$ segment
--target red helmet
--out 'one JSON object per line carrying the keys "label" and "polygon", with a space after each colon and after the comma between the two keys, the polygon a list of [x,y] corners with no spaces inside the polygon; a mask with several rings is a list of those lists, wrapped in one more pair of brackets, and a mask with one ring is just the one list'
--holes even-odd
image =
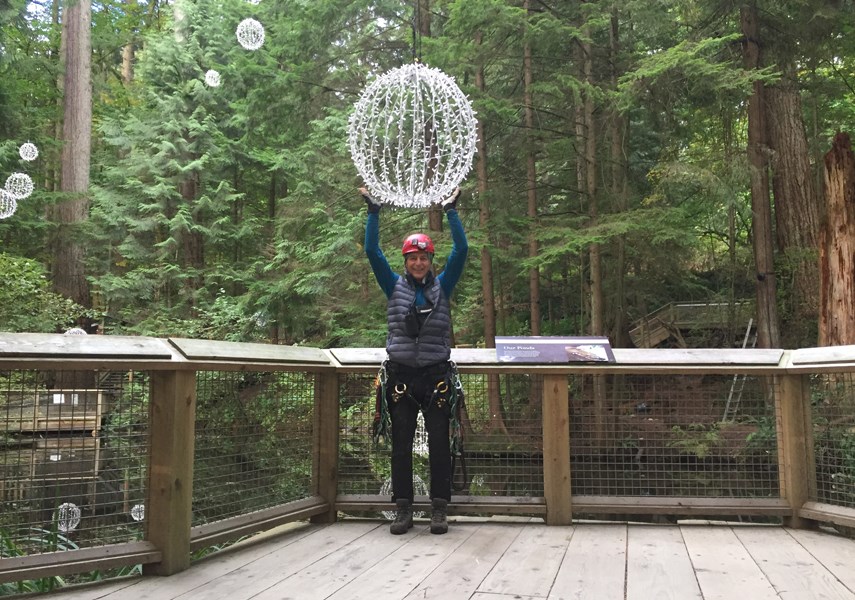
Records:
{"label": "red helmet", "polygon": [[434,253],[434,245],[430,237],[421,233],[409,235],[404,241],[402,249],[402,254],[405,256],[411,253],[422,251],[426,252],[432,256]]}

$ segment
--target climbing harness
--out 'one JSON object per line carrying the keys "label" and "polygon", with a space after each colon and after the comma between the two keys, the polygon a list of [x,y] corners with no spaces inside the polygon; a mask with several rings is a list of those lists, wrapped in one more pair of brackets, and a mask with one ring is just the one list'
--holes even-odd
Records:
{"label": "climbing harness", "polygon": [[[391,420],[387,398],[394,404],[409,399],[417,403],[421,411],[425,414],[434,407],[449,414],[452,487],[455,491],[461,491],[467,488],[469,484],[465,458],[462,421],[461,416],[466,402],[462,384],[456,363],[449,361],[446,375],[436,383],[430,397],[420,402],[412,396],[406,383],[397,380],[387,397],[387,391],[389,383],[389,361],[385,360],[382,364],[375,380],[375,410],[372,428],[372,439],[375,446],[382,447],[391,446],[392,432]],[[455,476],[459,464],[460,477]]]}

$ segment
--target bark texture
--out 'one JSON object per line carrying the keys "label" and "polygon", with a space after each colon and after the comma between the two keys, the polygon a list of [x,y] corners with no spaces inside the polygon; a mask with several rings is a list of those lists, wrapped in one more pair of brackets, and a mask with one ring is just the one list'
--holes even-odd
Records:
{"label": "bark texture", "polygon": [[852,150],[850,136],[844,133],[837,133],[831,149],[825,156],[825,190],[826,218],[821,230],[820,255],[820,271],[821,275],[820,298],[819,345],[823,346],[855,344],[855,157]]}

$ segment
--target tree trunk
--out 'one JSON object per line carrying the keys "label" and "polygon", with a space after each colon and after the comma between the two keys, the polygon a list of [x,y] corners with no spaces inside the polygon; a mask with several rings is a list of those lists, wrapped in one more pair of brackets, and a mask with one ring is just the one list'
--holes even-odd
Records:
{"label": "tree trunk", "polygon": [[[495,348],[496,320],[492,258],[489,246],[489,235],[482,244],[480,256],[481,264],[482,299],[484,326],[485,348]],[[489,234],[490,209],[488,194],[487,146],[483,120],[477,119],[477,147],[476,168],[477,186],[479,197],[479,225],[482,232]],[[475,79],[475,86],[483,95],[486,90],[483,65],[476,68]],[[476,44],[480,46],[483,35],[479,32],[476,38]]]}
{"label": "tree trunk", "polygon": [[[132,29],[129,32],[130,38],[124,46],[122,53],[122,63],[121,72],[123,85],[128,86],[133,80],[133,64],[135,53],[135,36]],[[136,12],[137,0],[125,0],[126,10],[132,14]]]}
{"label": "tree trunk", "polygon": [[[488,158],[483,119],[477,119],[477,154],[475,166],[479,199],[479,227],[484,236],[480,252],[485,348],[495,348],[496,320],[492,258],[489,248],[490,209],[488,195],[489,184],[487,162]],[[508,433],[503,417],[500,383],[498,374],[489,374],[487,378],[487,397],[490,417],[487,429],[491,431],[501,431],[504,435]],[[475,74],[475,85],[481,94],[485,94],[486,88],[483,65],[478,65]],[[475,40],[477,46],[482,44],[483,34],[479,31]]]}
{"label": "tree trunk", "polygon": [[[186,278],[184,286],[184,297],[190,300],[192,306],[195,306],[195,294],[202,286],[203,279],[202,272],[204,268],[204,239],[201,233],[190,230],[186,230],[180,233],[182,246],[181,261],[181,266],[185,273],[191,272],[194,276]],[[195,175],[191,173],[186,176],[187,178],[179,184],[179,191],[184,203],[193,207],[197,201],[199,186]],[[190,210],[191,214],[195,211]]]}
{"label": "tree trunk", "polygon": [[[618,110],[613,110],[611,124],[611,192],[618,212],[623,213],[628,210],[627,199],[627,165],[625,155],[625,140],[627,136],[627,122]],[[616,238],[616,257],[614,270],[615,290],[614,324],[612,328],[611,338],[616,347],[625,347],[630,345],[625,308],[625,269],[626,243],[625,236],[621,235]],[[618,10],[615,6],[612,11],[610,33],[611,75],[611,87],[616,91],[620,74],[620,47]]]}
{"label": "tree trunk", "polygon": [[[780,335],[776,299],[776,281],[768,173],[768,147],[766,141],[764,86],[762,82],[756,80],[748,105],[748,154],[751,184],[753,244],[756,273],[757,308],[756,306],[758,346],[762,348],[780,347]],[[745,68],[751,70],[757,69],[761,64],[756,4],[741,8],[741,24],[744,37],[743,54]]]}
{"label": "tree trunk", "polygon": [[61,153],[61,177],[60,190],[66,194],[66,199],[56,204],[49,212],[57,226],[52,245],[52,277],[54,290],[84,306],[90,306],[90,293],[84,270],[85,248],[76,238],[77,226],[88,219],[89,201],[88,196],[91,141],[92,107],[91,66],[91,6],[89,0],[77,0],[64,6],[61,47],[64,51],[64,78],[63,145]]}
{"label": "tree trunk", "polygon": [[[419,40],[422,38],[427,38],[431,37],[431,0],[416,0],[416,6],[415,24],[418,34],[416,40],[416,45],[415,50],[416,58],[420,59],[421,50]],[[440,205],[433,205],[428,210],[429,231],[441,232],[443,228],[443,213]],[[432,134],[426,131],[426,138],[433,137]]]}
{"label": "tree trunk", "polygon": [[784,296],[790,299],[791,307],[787,320],[791,324],[786,328],[794,338],[788,346],[805,346],[807,333],[800,324],[812,324],[816,322],[819,298],[819,279],[817,255],[819,234],[819,207],[818,194],[815,188],[803,118],[799,91],[792,79],[788,78],[766,89],[769,140],[772,151],[772,179],[778,248],[790,265],[792,290]]}
{"label": "tree trunk", "polygon": [[820,253],[820,271],[821,275],[820,298],[819,344],[823,346],[855,344],[855,155],[852,150],[850,137],[844,133],[837,133],[831,149],[825,156],[825,192],[826,216],[821,230]]}
{"label": "tree trunk", "polygon": [[[534,143],[534,115],[532,101],[532,87],[533,83],[532,68],[532,55],[530,43],[526,41],[524,45],[523,67],[524,81],[524,100],[526,139],[527,144],[526,157],[527,181],[527,213],[530,226],[528,256],[533,259],[538,256],[539,246],[537,238],[538,216],[536,154]],[[540,275],[538,267],[534,266],[529,269],[530,315],[531,322],[530,327],[531,335],[540,335],[541,325]],[[524,0],[523,8],[527,15],[530,8],[530,0]]]}

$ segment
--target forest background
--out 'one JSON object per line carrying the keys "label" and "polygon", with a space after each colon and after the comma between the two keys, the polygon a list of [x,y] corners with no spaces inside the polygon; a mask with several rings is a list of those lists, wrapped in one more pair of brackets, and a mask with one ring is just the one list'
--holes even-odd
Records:
{"label": "forest background", "polygon": [[[815,346],[820,336],[820,253],[825,210],[824,159],[837,132],[855,132],[855,7],[851,0],[611,0],[260,0],[112,0],[0,1],[0,177],[26,171],[37,189],[0,228],[0,330],[60,332],[76,324],[108,332],[327,346],[384,346],[386,306],[362,251],[365,210],[345,141],[348,117],[363,88],[377,75],[418,58],[452,76],[471,100],[479,118],[479,148],[459,206],[472,249],[453,304],[456,344],[493,347],[495,335],[607,335],[615,346],[630,346],[630,324],[669,302],[756,302],[759,347]],[[438,210],[383,209],[380,242],[395,267],[402,238],[423,229],[437,240],[439,266],[452,246]],[[234,37],[237,24],[250,16],[266,27],[265,45],[257,51],[244,50]],[[748,323],[735,321],[720,337],[701,340],[705,345],[738,346]],[[34,163],[23,163],[17,148],[29,140],[42,151]],[[203,79],[210,68],[221,73],[222,85],[210,88]]]}

